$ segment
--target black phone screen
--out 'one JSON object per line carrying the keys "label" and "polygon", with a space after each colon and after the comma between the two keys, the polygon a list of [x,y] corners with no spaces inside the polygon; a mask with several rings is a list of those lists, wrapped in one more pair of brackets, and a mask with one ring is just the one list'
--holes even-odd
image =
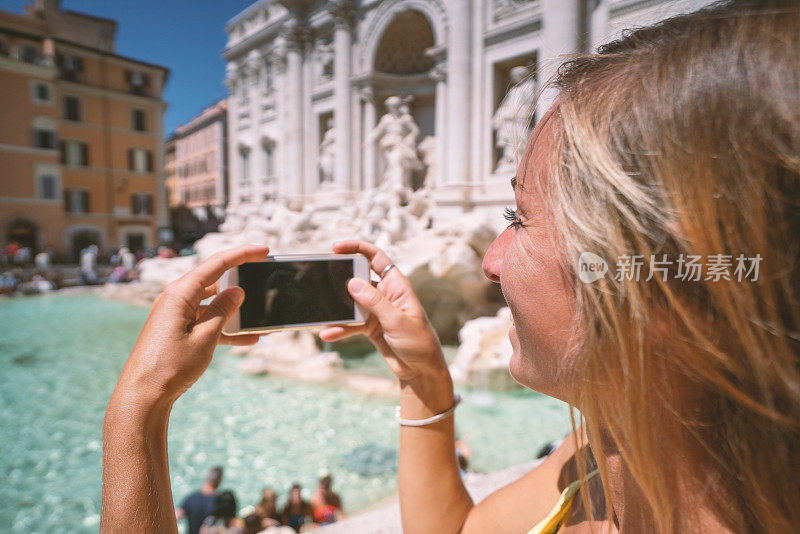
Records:
{"label": "black phone screen", "polygon": [[240,309],[240,328],[245,329],[251,328],[285,326],[306,323],[324,323],[355,320],[354,302],[346,288],[347,281],[354,276],[352,258],[287,262],[282,261],[246,263],[238,267],[239,286],[245,291],[245,298]]}

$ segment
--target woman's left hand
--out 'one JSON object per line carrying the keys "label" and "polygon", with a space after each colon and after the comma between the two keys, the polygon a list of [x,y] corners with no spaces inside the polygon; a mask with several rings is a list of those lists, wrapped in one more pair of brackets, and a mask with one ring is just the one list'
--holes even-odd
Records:
{"label": "woman's left hand", "polygon": [[[216,254],[177,280],[169,284],[153,303],[149,315],[120,376],[115,394],[123,403],[171,405],[201,376],[210,363],[213,352],[217,344],[251,345],[258,340],[258,335],[229,336],[222,333],[222,328],[245,299],[243,290],[238,287],[229,288],[217,294],[217,281],[225,271],[246,262],[265,259],[269,251],[267,246],[245,245]],[[201,304],[201,300],[217,295],[207,306]]]}

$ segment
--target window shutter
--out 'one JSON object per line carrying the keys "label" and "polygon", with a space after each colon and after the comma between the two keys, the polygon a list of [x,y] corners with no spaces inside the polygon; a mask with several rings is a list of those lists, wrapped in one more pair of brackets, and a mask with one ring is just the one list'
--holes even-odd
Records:
{"label": "window shutter", "polygon": [[153,212],[153,200],[152,195],[149,195],[149,194],[144,196],[145,202],[145,213],[150,214],[154,213]]}
{"label": "window shutter", "polygon": [[139,213],[138,208],[137,195],[134,193],[130,195],[131,208],[132,212],[134,215]]}
{"label": "window shutter", "polygon": [[82,59],[81,57],[74,57],[74,61],[75,69],[78,72],[83,72],[83,68]]}
{"label": "window shutter", "polygon": [[147,160],[147,171],[149,172],[153,172],[153,155],[152,151],[148,150],[147,152],[146,150]]}
{"label": "window shutter", "polygon": [[67,188],[65,188],[63,193],[64,195],[64,201],[65,211],[69,213],[71,213],[73,209],[72,206],[72,200],[71,189]]}
{"label": "window shutter", "polygon": [[135,167],[133,166],[135,165],[134,160],[134,149],[130,148],[128,150],[128,166],[130,171],[133,171]]}
{"label": "window shutter", "polygon": [[86,143],[81,143],[81,163],[84,167],[89,165],[89,161],[88,144]]}
{"label": "window shutter", "polygon": [[91,211],[90,204],[90,199],[89,192],[85,190],[81,190],[81,196],[83,200],[83,204],[87,213]]}
{"label": "window shutter", "polygon": [[60,155],[60,160],[61,164],[63,164],[67,163],[66,146],[66,145],[65,141],[61,140],[59,143]]}

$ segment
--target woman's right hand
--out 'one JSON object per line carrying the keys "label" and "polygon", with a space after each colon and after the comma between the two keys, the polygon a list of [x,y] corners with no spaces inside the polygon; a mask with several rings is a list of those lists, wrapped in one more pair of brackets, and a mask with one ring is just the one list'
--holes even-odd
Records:
{"label": "woman's right hand", "polygon": [[[348,283],[348,290],[355,301],[369,311],[370,315],[365,324],[357,326],[335,326],[322,331],[319,335],[323,341],[335,341],[359,334],[365,334],[384,357],[389,366],[402,382],[410,382],[419,377],[447,373],[447,365],[442,352],[440,341],[410,283],[395,266],[385,274],[382,280],[374,286],[368,281],[354,278]],[[373,271],[380,273],[393,262],[375,245],[363,241],[348,240],[334,243],[333,248],[334,252],[342,254],[360,253],[367,257]]]}

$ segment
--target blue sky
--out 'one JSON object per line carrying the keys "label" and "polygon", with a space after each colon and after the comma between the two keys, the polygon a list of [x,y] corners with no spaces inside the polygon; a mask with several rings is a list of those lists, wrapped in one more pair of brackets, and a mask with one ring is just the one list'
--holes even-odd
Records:
{"label": "blue sky", "polygon": [[[118,24],[116,50],[118,54],[166,66],[171,71],[164,98],[168,104],[165,119],[165,133],[169,133],[178,125],[188,121],[205,107],[227,94],[223,81],[225,64],[220,54],[226,43],[225,23],[256,0],[250,0],[61,0],[62,8],[116,20]],[[0,9],[21,13],[29,0],[0,0]]]}

